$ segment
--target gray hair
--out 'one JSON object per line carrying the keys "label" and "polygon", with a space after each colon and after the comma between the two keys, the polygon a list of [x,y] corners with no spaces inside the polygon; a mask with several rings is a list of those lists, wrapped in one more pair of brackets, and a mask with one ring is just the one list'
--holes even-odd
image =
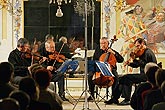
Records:
{"label": "gray hair", "polygon": [[59,39],[59,43],[61,40],[63,43],[67,43],[67,38],[63,36]]}

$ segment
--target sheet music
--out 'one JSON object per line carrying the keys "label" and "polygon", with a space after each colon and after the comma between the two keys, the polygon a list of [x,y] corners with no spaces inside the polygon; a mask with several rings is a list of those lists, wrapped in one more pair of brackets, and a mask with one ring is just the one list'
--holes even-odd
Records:
{"label": "sheet music", "polygon": [[112,73],[110,69],[110,68],[109,64],[107,64],[104,62],[96,61],[96,63],[99,69],[104,76],[111,76],[115,77]]}
{"label": "sheet music", "polygon": [[[78,50],[76,51],[75,49],[75,52],[78,53],[71,57],[74,58],[80,58],[84,59],[85,57],[85,50]],[[95,50],[87,50],[87,57],[93,57]]]}

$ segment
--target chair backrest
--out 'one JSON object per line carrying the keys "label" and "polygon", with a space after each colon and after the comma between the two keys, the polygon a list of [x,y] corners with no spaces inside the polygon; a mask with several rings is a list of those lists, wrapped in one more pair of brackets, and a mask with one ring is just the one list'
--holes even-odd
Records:
{"label": "chair backrest", "polygon": [[16,100],[12,98],[5,98],[1,100],[0,101],[0,110],[19,110],[20,106],[19,108],[19,102]]}

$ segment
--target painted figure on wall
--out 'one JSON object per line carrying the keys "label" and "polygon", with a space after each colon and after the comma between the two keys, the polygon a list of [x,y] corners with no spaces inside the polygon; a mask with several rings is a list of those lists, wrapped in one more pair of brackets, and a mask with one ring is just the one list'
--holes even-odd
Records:
{"label": "painted figure on wall", "polygon": [[123,46],[121,50],[121,53],[124,57],[128,52],[128,50],[129,52],[131,47],[132,49],[133,45],[132,45],[134,41],[137,37],[139,37],[140,34],[145,31],[145,25],[142,20],[143,16],[142,14],[143,10],[143,9],[140,5],[136,5],[134,9],[135,10],[132,10],[128,12],[126,12],[126,16],[122,19],[120,29],[118,32],[118,36],[119,38],[123,38],[125,40],[125,44]]}
{"label": "painted figure on wall", "polygon": [[157,21],[155,21],[149,25],[147,27],[147,33],[146,31],[147,39],[147,43],[148,47],[152,49],[155,53],[164,53],[165,51],[164,52],[165,48],[165,14],[164,12],[160,12],[156,15],[155,20]]}
{"label": "painted figure on wall", "polygon": [[[144,16],[142,15],[143,9],[140,5],[136,5],[134,9],[128,12],[126,12],[126,16],[122,19],[120,29],[118,32],[118,38],[123,38],[125,42],[124,43],[121,49],[121,55],[125,58],[123,59],[128,60],[129,58],[129,54],[133,48],[134,47],[134,43],[132,42],[134,42],[136,38],[143,37],[142,33],[146,30],[145,28],[145,24],[143,22],[143,18]],[[132,70],[130,67],[128,70],[129,73],[133,71]],[[126,70],[125,66],[123,69],[123,70]],[[122,71],[124,72],[126,71]]]}

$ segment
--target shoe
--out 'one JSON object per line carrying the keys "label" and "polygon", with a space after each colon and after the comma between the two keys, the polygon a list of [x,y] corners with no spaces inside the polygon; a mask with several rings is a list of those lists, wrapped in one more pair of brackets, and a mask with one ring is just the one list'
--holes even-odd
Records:
{"label": "shoe", "polygon": [[130,101],[129,100],[125,100],[125,98],[123,101],[118,104],[119,105],[130,105]]}
{"label": "shoe", "polygon": [[120,102],[118,100],[114,99],[110,99],[110,100],[103,102],[106,104],[118,104]]}
{"label": "shoe", "polygon": [[74,78],[75,77],[72,73],[71,75],[70,73],[69,78]]}
{"label": "shoe", "polygon": [[64,101],[69,101],[69,99],[68,99],[63,96],[61,96],[61,99]]}
{"label": "shoe", "polygon": [[91,96],[86,99],[89,101],[91,101],[95,99],[94,97],[92,98]]}

